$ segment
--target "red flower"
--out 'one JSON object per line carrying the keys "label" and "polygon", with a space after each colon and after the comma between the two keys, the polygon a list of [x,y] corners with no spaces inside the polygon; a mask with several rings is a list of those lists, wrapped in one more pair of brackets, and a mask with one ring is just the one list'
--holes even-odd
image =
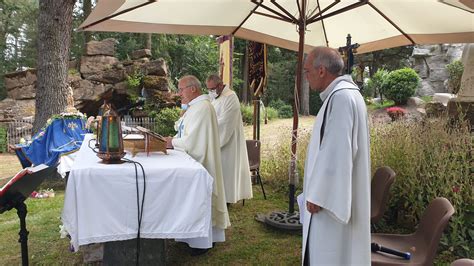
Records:
{"label": "red flower", "polygon": [[460,187],[458,186],[454,186],[453,185],[452,190],[454,193],[458,193],[460,191]]}

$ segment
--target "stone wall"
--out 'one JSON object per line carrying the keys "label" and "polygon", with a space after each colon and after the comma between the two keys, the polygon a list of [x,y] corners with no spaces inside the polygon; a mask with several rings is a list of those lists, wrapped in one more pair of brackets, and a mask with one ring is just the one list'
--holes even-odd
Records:
{"label": "stone wall", "polygon": [[420,88],[416,92],[416,96],[430,96],[435,94],[433,93],[443,93],[448,92],[447,84],[448,74],[446,69],[446,65],[460,59],[462,55],[463,48],[465,44],[443,44],[439,45],[419,45],[415,46],[411,59],[410,59],[413,67],[418,73],[422,79]]}
{"label": "stone wall", "polygon": [[[151,60],[151,50],[139,50],[132,53],[131,60],[119,61],[115,56],[115,48],[116,42],[113,38],[100,41],[92,41],[87,44],[85,55],[81,58],[80,69],[70,69],[68,79],[69,84],[73,89],[76,108],[89,114],[94,114],[102,103],[104,97],[113,97],[112,101],[117,103],[116,108],[129,103],[127,76],[137,73],[143,74],[146,93],[150,97],[158,97],[161,101],[170,102],[170,95],[168,84],[168,72],[166,63],[163,59]],[[5,84],[7,91],[7,98],[0,102],[0,120],[4,119],[29,117],[34,115],[36,90],[36,69],[5,74]]]}

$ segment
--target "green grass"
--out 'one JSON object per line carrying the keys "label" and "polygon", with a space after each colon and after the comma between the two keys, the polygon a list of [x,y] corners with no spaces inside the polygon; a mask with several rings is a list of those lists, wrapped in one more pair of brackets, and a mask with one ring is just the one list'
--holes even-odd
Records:
{"label": "green grass", "polygon": [[395,105],[394,101],[390,100],[384,100],[383,103],[375,103],[367,105],[367,109],[370,110],[374,110],[381,109],[393,106]]}
{"label": "green grass", "polygon": [[[283,195],[274,193],[266,186],[267,200],[264,200],[259,185],[254,185],[254,199],[245,201],[245,207],[240,203],[231,205],[229,209],[232,226],[226,232],[226,242],[217,244],[211,251],[204,255],[196,257],[189,256],[189,249],[186,244],[168,241],[168,264],[172,265],[191,264],[206,265],[210,264],[217,265],[263,264],[296,265],[300,263],[301,249],[301,235],[276,230],[256,221],[253,217],[258,213],[268,213],[275,210],[284,210],[288,208],[287,198]],[[28,208],[27,228],[30,233],[28,242],[31,265],[75,265],[82,264],[82,251],[75,253],[69,252],[69,239],[60,239],[59,234],[60,217],[64,198],[64,192],[56,192],[56,197],[44,199],[30,199],[26,200]],[[17,265],[21,263],[20,245],[18,241],[19,222],[15,209],[0,215],[0,265]]]}
{"label": "green grass", "polygon": [[433,96],[421,96],[420,98],[426,103],[431,102],[431,101],[433,98]]}
{"label": "green grass", "polygon": [[[59,234],[60,216],[63,204],[64,196],[64,192],[58,192],[54,198],[38,199],[30,199],[26,200],[28,212],[26,223],[28,232],[29,230],[28,243],[30,264],[35,265],[39,264],[44,265],[67,265],[80,264],[83,256],[79,253],[72,253],[68,251],[69,247],[69,239],[60,239]],[[19,221],[15,208],[14,209],[0,215],[0,265],[17,265],[21,263],[21,259],[20,244],[18,243]]]}

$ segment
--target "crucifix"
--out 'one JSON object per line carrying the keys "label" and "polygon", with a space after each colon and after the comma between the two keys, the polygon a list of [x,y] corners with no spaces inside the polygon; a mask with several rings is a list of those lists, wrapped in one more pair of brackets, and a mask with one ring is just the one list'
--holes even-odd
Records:
{"label": "crucifix", "polygon": [[340,47],[339,46],[338,50],[344,59],[345,63],[345,69],[344,73],[347,74],[351,74],[352,70],[352,67],[354,63],[354,53],[357,53],[357,49],[360,45],[356,43],[355,44],[351,44],[351,36],[349,33],[346,38],[346,46]]}

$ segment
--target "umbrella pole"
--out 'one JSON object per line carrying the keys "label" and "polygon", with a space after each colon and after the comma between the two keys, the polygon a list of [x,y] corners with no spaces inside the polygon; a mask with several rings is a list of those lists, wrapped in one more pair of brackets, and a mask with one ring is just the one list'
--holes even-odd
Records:
{"label": "umbrella pole", "polygon": [[289,213],[294,214],[295,193],[297,182],[298,184],[297,159],[296,153],[297,151],[297,144],[298,130],[299,116],[298,118],[299,110],[299,95],[301,94],[302,80],[303,56],[304,56],[305,28],[304,23],[300,23],[299,28],[299,40],[298,59],[297,64],[296,87],[294,93],[293,116],[293,126],[291,144],[291,158],[289,174]]}

